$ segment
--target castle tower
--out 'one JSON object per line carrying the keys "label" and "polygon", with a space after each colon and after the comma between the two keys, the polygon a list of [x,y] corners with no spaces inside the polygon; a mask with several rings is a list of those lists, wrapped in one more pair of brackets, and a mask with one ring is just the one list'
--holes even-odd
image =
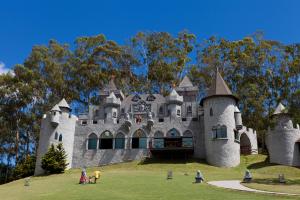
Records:
{"label": "castle tower", "polygon": [[166,98],[168,105],[168,110],[170,117],[174,119],[177,118],[181,117],[181,106],[183,102],[183,97],[178,94],[175,89],[172,89],[172,90],[168,97],[166,97]]}
{"label": "castle tower", "polygon": [[110,92],[112,93],[107,97],[106,96],[105,106],[104,104],[105,110],[105,118],[106,122],[111,122],[115,124],[117,123],[117,118],[119,114],[118,112],[121,104],[121,100],[115,96],[114,92]]}
{"label": "castle tower", "polygon": [[77,120],[77,117],[71,114],[71,109],[65,99],[63,99],[51,109],[49,113],[45,114],[42,120],[41,125],[39,144],[37,152],[37,158],[35,171],[35,175],[39,175],[44,173],[44,171],[41,167],[41,160],[47,151],[51,144],[58,145],[56,144],[62,143],[67,155],[67,162],[68,164],[67,169],[71,168],[72,164],[73,148],[75,128],[75,124]]}
{"label": "castle tower", "polygon": [[114,77],[113,75],[107,85],[105,85],[103,90],[100,91],[100,96],[101,100],[105,100],[105,98],[106,98],[113,92],[117,98],[119,98],[122,102],[124,98],[125,97],[122,91],[117,88],[114,81]]}
{"label": "castle tower", "polygon": [[286,108],[280,103],[279,103],[272,116],[275,121],[275,125],[274,129],[268,131],[268,133],[266,136],[266,144],[269,152],[270,158],[270,162],[284,165],[295,166],[300,166],[300,132],[298,124],[295,129],[292,120]]}
{"label": "castle tower", "polygon": [[188,77],[189,76],[184,76],[184,77],[179,85],[176,89],[177,93],[181,96],[183,96],[183,101],[186,102],[196,102],[197,97],[198,93],[198,88],[192,84],[192,83]]}
{"label": "castle tower", "polygon": [[220,74],[217,69],[212,84],[207,93],[207,96],[201,100],[201,104],[204,110],[204,126],[205,138],[206,158],[208,163],[215,166],[224,167],[232,167],[237,166],[240,162],[240,147],[239,143],[235,141],[236,122],[235,117],[236,108],[238,99],[232,93],[225,82]]}

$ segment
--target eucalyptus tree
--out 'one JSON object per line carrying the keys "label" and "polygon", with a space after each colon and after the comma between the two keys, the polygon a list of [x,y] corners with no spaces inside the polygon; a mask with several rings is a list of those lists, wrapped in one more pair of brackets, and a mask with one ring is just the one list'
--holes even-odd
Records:
{"label": "eucalyptus tree", "polygon": [[146,82],[144,90],[147,90],[151,92],[159,92],[163,94],[167,94],[172,86],[178,84],[186,68],[191,60],[191,54],[193,50],[196,38],[195,35],[189,33],[185,31],[179,33],[177,37],[175,37],[170,34],[166,32],[149,32],[151,33],[140,32],[135,36],[131,40],[131,45],[134,51],[136,57],[139,62],[139,64],[144,70],[140,73],[145,75]]}

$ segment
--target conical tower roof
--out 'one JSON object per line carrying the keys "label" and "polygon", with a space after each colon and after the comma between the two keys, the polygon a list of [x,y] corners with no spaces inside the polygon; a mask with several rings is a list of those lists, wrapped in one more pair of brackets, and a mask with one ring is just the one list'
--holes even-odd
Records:
{"label": "conical tower roof", "polygon": [[193,84],[187,75],[182,79],[182,80],[179,85],[176,89],[177,92],[181,93],[186,91],[189,92],[198,92],[198,87],[194,86]]}
{"label": "conical tower roof", "polygon": [[215,76],[215,80],[212,83],[207,93],[207,96],[220,95],[232,95],[232,93],[231,91],[225,82],[218,70],[217,71]]}
{"label": "conical tower roof", "polygon": [[183,100],[183,96],[181,96],[177,93],[175,89],[173,88],[170,94],[168,94],[170,95],[166,97],[167,102],[170,104],[182,104]]}
{"label": "conical tower roof", "polygon": [[282,114],[286,114],[287,112],[285,106],[280,102],[277,106],[273,114],[274,115]]}
{"label": "conical tower roof", "polygon": [[57,105],[59,106],[57,107],[61,107],[70,109],[70,107],[66,100],[65,99],[64,97]]}
{"label": "conical tower roof", "polygon": [[191,81],[190,80],[187,75],[185,76],[184,77],[179,85],[179,87],[193,87],[193,85]]}
{"label": "conical tower roof", "polygon": [[61,110],[57,104],[50,110],[53,111],[61,111]]}
{"label": "conical tower roof", "polygon": [[104,91],[112,91],[117,90],[117,88],[114,82],[114,78],[111,78],[108,84],[104,87]]}
{"label": "conical tower roof", "polygon": [[237,101],[238,101],[238,98],[232,94],[231,90],[229,88],[221,75],[218,70],[216,70],[215,77],[209,89],[208,89],[206,97],[201,100],[201,104],[203,104],[203,101],[208,98],[210,98],[216,96],[229,96],[233,98]]}

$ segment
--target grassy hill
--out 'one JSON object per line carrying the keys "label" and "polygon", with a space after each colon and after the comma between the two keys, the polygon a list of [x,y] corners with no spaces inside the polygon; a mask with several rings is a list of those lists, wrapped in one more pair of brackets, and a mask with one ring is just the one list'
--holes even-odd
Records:
{"label": "grassy hill", "polygon": [[[65,174],[37,177],[31,178],[29,187],[24,187],[24,180],[19,180],[0,186],[0,200],[34,200],[41,199],[46,200],[51,199],[60,200],[79,199],[77,200],[94,199],[112,199],[139,200],[143,199],[150,200],[155,200],[159,199],[164,200],[184,200],[203,199],[207,200],[230,199],[248,200],[263,199],[300,199],[300,197],[294,197],[267,195],[235,191],[218,188],[205,184],[193,184],[195,174],[196,170],[200,169],[205,177],[206,181],[217,180],[223,180],[242,179],[245,170],[248,166],[254,177],[263,180],[276,178],[279,173],[284,173],[287,179],[295,184],[292,186],[300,192],[299,179],[300,181],[300,169],[296,168],[277,165],[271,165],[264,162],[266,157],[261,155],[247,156],[241,158],[241,165],[235,168],[219,168],[208,165],[202,162],[193,161],[183,162],[160,162],[150,161],[125,163],[102,167],[100,169],[102,173],[99,183],[95,184],[79,185],[80,169],[69,170]],[[173,180],[166,180],[168,170],[173,170]],[[90,168],[87,175],[91,175],[94,170],[99,168]]]}

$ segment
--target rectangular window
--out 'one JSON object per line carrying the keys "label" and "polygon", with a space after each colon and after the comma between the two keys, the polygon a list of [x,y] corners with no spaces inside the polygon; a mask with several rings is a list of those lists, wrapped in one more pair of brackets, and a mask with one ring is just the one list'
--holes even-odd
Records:
{"label": "rectangular window", "polygon": [[164,122],[164,119],[163,118],[159,118],[159,122]]}
{"label": "rectangular window", "polygon": [[83,120],[82,123],[82,125],[87,125],[87,121],[85,120]]}
{"label": "rectangular window", "polygon": [[180,110],[177,110],[177,116],[178,116],[182,115],[180,114]]}
{"label": "rectangular window", "polygon": [[198,119],[199,118],[196,117],[192,118],[192,121],[198,121]]}
{"label": "rectangular window", "polygon": [[187,121],[187,119],[186,118],[182,118],[182,121]]}
{"label": "rectangular window", "polygon": [[93,124],[97,124],[97,120],[93,120]]}
{"label": "rectangular window", "polygon": [[155,138],[154,141],[153,147],[156,148],[164,148],[164,139],[162,138]]}
{"label": "rectangular window", "polygon": [[234,137],[235,141],[239,141],[239,135],[237,130],[234,130]]}
{"label": "rectangular window", "polygon": [[224,124],[223,126],[217,126],[212,128],[212,138],[215,139],[226,139],[227,137],[227,128]]}
{"label": "rectangular window", "polygon": [[193,147],[193,138],[192,137],[188,137],[186,138],[182,138],[182,147]]}

